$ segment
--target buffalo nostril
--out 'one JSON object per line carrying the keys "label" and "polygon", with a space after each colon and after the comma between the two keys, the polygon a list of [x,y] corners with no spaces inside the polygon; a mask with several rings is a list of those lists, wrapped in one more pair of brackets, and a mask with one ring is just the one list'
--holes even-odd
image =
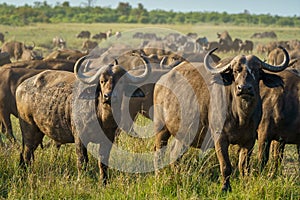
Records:
{"label": "buffalo nostril", "polygon": [[242,91],[243,87],[240,85],[237,86],[238,91]]}
{"label": "buffalo nostril", "polygon": [[252,86],[250,85],[238,85],[237,88],[238,91],[241,92],[250,92],[252,90]]}
{"label": "buffalo nostril", "polygon": [[109,94],[104,94],[104,98],[107,99],[109,99],[111,95]]}

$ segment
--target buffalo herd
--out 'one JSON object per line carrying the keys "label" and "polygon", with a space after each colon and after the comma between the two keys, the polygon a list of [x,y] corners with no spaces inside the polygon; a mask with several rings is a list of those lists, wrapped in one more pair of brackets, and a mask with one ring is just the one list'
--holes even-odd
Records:
{"label": "buffalo herd", "polygon": [[[216,34],[217,41],[210,41],[205,37],[199,37],[197,33],[182,34],[174,32],[162,36],[152,32],[134,32],[129,38],[138,43],[135,48],[118,43],[125,34],[117,31],[114,35],[111,30],[94,34],[88,31],[82,31],[75,36],[85,40],[80,50],[68,49],[65,40],[59,36],[55,36],[52,41],[53,51],[43,57],[35,48],[35,42],[31,45],[16,41],[4,41],[4,34],[0,34],[2,44],[0,56],[0,114],[1,130],[11,142],[18,142],[12,129],[11,114],[19,119],[22,136],[22,149],[20,153],[20,166],[27,168],[33,160],[35,150],[42,145],[44,136],[51,138],[58,145],[75,142],[78,176],[86,168],[88,160],[87,145],[91,143],[101,144],[98,151],[99,179],[103,184],[107,184],[110,153],[118,131],[131,132],[134,120],[140,114],[152,120],[155,135],[153,165],[157,175],[165,165],[164,160],[169,138],[174,138],[175,146],[170,154],[170,160],[176,164],[189,147],[201,148],[206,145],[208,139],[215,150],[220,166],[222,191],[231,191],[230,177],[232,173],[232,166],[229,151],[229,145],[239,145],[238,168],[242,177],[250,173],[250,158],[257,140],[259,167],[261,172],[268,161],[272,141],[276,154],[276,167],[282,161],[285,144],[296,144],[300,161],[300,47],[300,40],[282,41],[275,41],[264,44],[255,44],[252,40],[266,37],[277,38],[274,32],[254,33],[249,40],[233,39],[227,31]],[[98,41],[109,39],[113,38],[115,44],[104,48],[99,48]],[[233,57],[221,58],[215,53],[229,53]],[[100,127],[100,131],[95,133],[95,121]],[[268,58],[264,61],[258,57],[263,53]],[[0,145],[5,147],[6,140],[2,141],[3,135],[0,139]],[[252,55],[253,51],[260,55]]]}

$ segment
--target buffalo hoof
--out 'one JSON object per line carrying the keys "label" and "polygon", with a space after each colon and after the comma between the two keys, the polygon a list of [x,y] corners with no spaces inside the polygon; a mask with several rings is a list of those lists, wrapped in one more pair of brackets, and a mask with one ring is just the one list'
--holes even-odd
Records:
{"label": "buffalo hoof", "polygon": [[222,188],[222,192],[231,192],[232,190],[231,185],[230,187],[230,183],[225,183]]}

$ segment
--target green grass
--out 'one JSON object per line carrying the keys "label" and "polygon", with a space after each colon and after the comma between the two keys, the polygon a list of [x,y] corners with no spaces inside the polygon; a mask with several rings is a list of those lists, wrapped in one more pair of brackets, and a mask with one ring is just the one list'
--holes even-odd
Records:
{"label": "green grass", "polygon": [[[59,151],[53,146],[44,149],[38,148],[35,152],[35,158],[34,165],[26,172],[18,167],[20,150],[20,144],[10,144],[5,140],[8,143],[6,148],[2,147],[0,153],[0,198],[17,199],[273,199],[300,199],[300,184],[299,169],[297,163],[296,147],[288,144],[285,153],[285,157],[282,169],[282,174],[275,176],[271,176],[272,172],[271,162],[270,161],[264,173],[259,176],[256,172],[257,167],[256,148],[252,157],[252,173],[247,177],[240,177],[234,163],[238,163],[234,148],[231,149],[232,161],[234,168],[233,174],[231,179],[233,192],[224,194],[220,190],[221,186],[220,181],[219,165],[213,149],[203,154],[200,150],[190,148],[179,163],[179,170],[168,166],[162,169],[158,177],[155,176],[154,172],[144,173],[128,173],[120,171],[116,169],[109,169],[109,175],[110,177],[108,185],[104,188],[98,181],[98,169],[96,159],[90,155],[90,162],[87,170],[78,182],[77,178],[76,159],[74,144],[63,145]],[[116,145],[124,150],[140,152],[152,151],[153,147],[153,142],[152,138],[147,141],[143,141],[129,136],[125,133],[121,133],[116,141]],[[17,125],[15,117],[13,121],[16,125],[15,133],[18,139],[20,139],[20,130]],[[138,120],[143,121],[143,117]]]}
{"label": "green grass", "polygon": [[[19,144],[10,144],[4,137],[5,147],[0,147],[0,199],[131,199],[235,199],[296,199],[300,199],[300,186],[299,165],[297,161],[296,149],[294,145],[287,145],[281,174],[272,177],[272,162],[269,162],[264,173],[260,175],[256,174],[257,162],[256,146],[252,158],[251,166],[252,171],[250,176],[242,178],[238,174],[235,164],[231,182],[233,193],[221,193],[219,165],[214,150],[208,152],[204,154],[199,150],[191,149],[185,154],[179,164],[179,172],[170,167],[165,167],[157,178],[153,172],[145,173],[128,173],[113,169],[109,169],[110,180],[107,186],[103,187],[98,181],[98,169],[96,159],[91,155],[87,171],[78,182],[77,176],[75,148],[73,144],[62,146],[59,151],[53,146],[43,149],[39,147],[35,152],[35,160],[32,168],[25,172],[18,166],[19,160],[21,135],[17,119],[13,117],[13,126],[15,134],[19,140]],[[82,30],[89,30],[94,33],[111,29],[115,31],[126,31],[131,29],[144,27],[144,25],[128,24],[35,24],[23,27],[0,26],[2,32],[8,31],[5,35],[7,40],[16,40],[29,42],[34,40],[37,46],[46,53],[50,51],[52,37],[62,35],[67,41],[69,48],[80,49],[83,39],[78,39],[74,36]],[[182,26],[176,25],[156,25],[152,27],[170,28],[183,33],[196,32],[201,36],[207,36],[209,40],[216,40],[216,33],[227,29],[233,38],[238,37],[247,39],[255,32],[275,30],[280,40],[300,39],[300,28],[260,27],[245,27],[202,25],[193,26],[189,25]],[[153,138],[147,139],[139,139],[131,137],[122,132],[116,141],[116,146],[131,152],[153,152]],[[231,151],[233,163],[237,163],[237,156]],[[147,120],[139,118],[139,124],[146,124]],[[270,41],[266,40],[255,40],[255,43]],[[48,143],[46,137],[43,144]]]}

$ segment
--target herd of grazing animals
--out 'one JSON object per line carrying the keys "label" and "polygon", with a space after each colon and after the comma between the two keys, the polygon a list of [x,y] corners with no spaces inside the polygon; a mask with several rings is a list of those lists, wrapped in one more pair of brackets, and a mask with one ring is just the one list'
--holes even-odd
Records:
{"label": "herd of grazing animals", "polygon": [[[266,45],[259,47],[265,52],[269,51],[267,63],[254,55],[240,55],[241,52],[249,54],[254,50],[253,42],[249,40],[232,39],[227,31],[217,34],[219,41],[208,41],[205,37],[197,40],[197,35],[193,34],[182,35],[174,34],[161,38],[151,33],[135,33],[132,38],[144,40],[139,48],[119,53],[114,46],[103,50],[101,59],[108,62],[99,67],[92,76],[85,75],[85,71],[91,69],[87,53],[97,46],[97,42],[90,44],[91,32],[82,30],[76,37],[89,39],[82,44],[85,51],[67,49],[65,40],[58,37],[53,38],[53,45],[60,48],[43,59],[33,51],[34,46],[29,47],[20,42],[2,42],[1,54],[8,54],[15,62],[6,61],[0,68],[1,79],[0,86],[0,119],[2,130],[10,140],[16,142],[10,119],[11,114],[19,118],[22,135],[22,151],[20,157],[20,166],[27,167],[32,162],[35,149],[42,144],[45,135],[52,139],[58,144],[75,143],[78,173],[79,176],[88,162],[87,146],[90,142],[100,144],[99,159],[100,180],[106,185],[108,177],[107,171],[110,152],[118,130],[130,131],[135,117],[140,114],[154,121],[155,145],[155,153],[154,166],[157,173],[164,165],[162,161],[169,138],[173,135],[179,148],[174,152],[174,162],[179,159],[189,145],[200,149],[206,137],[211,137],[219,161],[222,180],[222,191],[231,191],[230,178],[232,168],[228,151],[229,145],[236,144],[240,146],[238,168],[242,176],[248,174],[250,169],[249,163],[255,142],[258,140],[258,157],[261,171],[268,161],[271,141],[276,141],[278,150],[277,163],[282,159],[285,144],[297,144],[300,163],[300,104],[300,89],[299,62],[300,42],[295,41],[276,43],[272,50]],[[86,114],[81,125],[73,113],[84,111],[89,114],[90,98],[96,101],[96,118],[91,118]],[[87,129],[82,125],[91,123],[95,120],[99,122],[103,133],[94,133],[92,129]],[[223,59],[214,54],[217,50],[223,52],[234,52],[239,54],[235,57]],[[108,39],[112,34],[110,29],[107,33],[94,34],[93,39]],[[73,88],[84,85],[83,89],[77,95]],[[80,99],[73,106],[73,101],[78,95]],[[122,37],[121,32],[116,32],[116,38]],[[117,117],[112,114],[114,111],[120,113]],[[122,117],[128,112],[130,117]],[[191,48],[183,50],[189,44]],[[182,101],[191,103],[182,105]],[[128,88],[132,89],[128,96]],[[112,104],[116,105],[113,112]],[[154,106],[153,113],[149,110]],[[25,58],[26,52],[30,55]],[[115,52],[115,55],[106,52]],[[142,84],[147,80],[148,84]],[[91,95],[91,89],[95,94]]]}

